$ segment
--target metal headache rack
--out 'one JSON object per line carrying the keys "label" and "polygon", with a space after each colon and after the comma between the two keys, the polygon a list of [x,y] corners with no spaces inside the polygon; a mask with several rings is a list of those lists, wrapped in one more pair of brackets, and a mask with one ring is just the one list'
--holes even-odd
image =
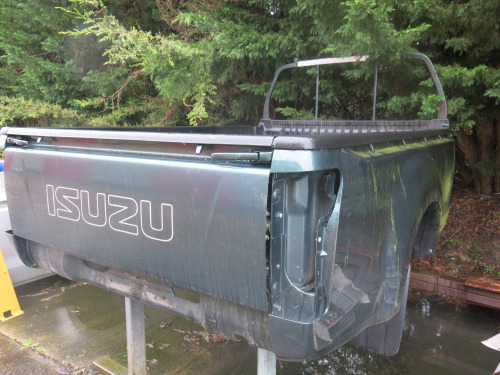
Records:
{"label": "metal headache rack", "polygon": [[[420,60],[425,63],[432,78],[438,94],[443,99],[438,103],[439,111],[436,120],[410,120],[404,121],[376,120],[376,113],[378,78],[378,69],[375,70],[372,117],[371,121],[367,120],[354,120],[350,121],[340,120],[323,121],[318,119],[319,97],[319,65],[326,65],[365,62],[370,56],[355,56],[339,58],[328,58],[302,61],[296,60],[292,63],[281,66],[276,72],[265,100],[263,115],[260,125],[264,127],[266,134],[293,135],[340,134],[379,132],[411,131],[448,128],[449,124],[447,118],[447,106],[444,97],[444,92],[433,65],[429,58],[422,54],[412,54],[407,57]],[[284,69],[317,66],[315,106],[315,120],[278,120],[270,118],[270,100],[279,76]]]}

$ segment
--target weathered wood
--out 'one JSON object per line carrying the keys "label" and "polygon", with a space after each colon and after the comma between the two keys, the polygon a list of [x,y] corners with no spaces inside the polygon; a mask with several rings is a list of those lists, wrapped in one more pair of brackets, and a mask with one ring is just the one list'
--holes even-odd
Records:
{"label": "weathered wood", "polygon": [[491,308],[500,309],[500,284],[495,282],[488,281],[484,279],[470,278],[463,282],[452,280],[442,278],[438,276],[423,274],[412,272],[410,282],[410,286],[419,289],[426,290],[452,297],[460,298],[469,303]]}

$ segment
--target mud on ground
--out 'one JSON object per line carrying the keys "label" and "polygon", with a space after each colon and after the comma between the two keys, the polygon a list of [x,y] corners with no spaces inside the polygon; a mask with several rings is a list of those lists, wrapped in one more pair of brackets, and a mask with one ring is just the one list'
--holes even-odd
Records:
{"label": "mud on ground", "polygon": [[450,211],[447,224],[440,236],[435,252],[432,256],[414,259],[412,263],[413,269],[429,271],[454,278],[465,279],[471,276],[480,277],[500,281],[500,196],[483,196],[470,190],[465,183],[455,179],[452,191]]}

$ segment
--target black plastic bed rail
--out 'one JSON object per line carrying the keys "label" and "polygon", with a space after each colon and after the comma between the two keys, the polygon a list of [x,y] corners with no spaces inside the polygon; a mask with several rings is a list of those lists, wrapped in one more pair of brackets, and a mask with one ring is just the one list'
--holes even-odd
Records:
{"label": "black plastic bed rail", "polygon": [[334,120],[330,121],[322,120],[273,120],[268,119],[260,121],[260,125],[263,126],[267,135],[292,135],[296,136],[348,134],[382,133],[387,132],[411,132],[427,130],[444,129],[449,128],[449,123],[447,119],[420,120],[390,121],[379,120],[375,121],[338,121]]}

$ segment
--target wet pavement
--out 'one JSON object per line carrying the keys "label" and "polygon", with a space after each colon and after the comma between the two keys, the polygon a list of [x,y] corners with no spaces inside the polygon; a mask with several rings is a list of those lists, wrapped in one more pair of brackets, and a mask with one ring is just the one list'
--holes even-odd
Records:
{"label": "wet pavement", "polygon": [[38,352],[34,350],[25,350],[25,348],[6,336],[0,335],[0,373],[3,374],[22,375],[45,374],[57,374],[64,373],[65,367],[50,359],[40,356]]}
{"label": "wet pavement", "polygon": [[[102,356],[126,366],[126,344],[124,298],[89,285],[79,284],[54,276],[16,288],[23,315],[0,324],[0,375],[92,373],[91,363]],[[279,362],[277,374],[330,374],[417,374],[490,375],[500,361],[500,353],[484,346],[480,342],[498,333],[500,326],[500,311],[467,305],[458,308],[437,297],[421,298],[414,293],[412,303],[408,306],[405,329],[400,352],[395,357],[386,357],[348,346],[339,349],[320,359],[301,363]],[[256,375],[256,350],[245,343],[228,342],[219,337],[207,333],[198,325],[159,309],[146,306],[146,337],[149,374],[249,374]]]}

